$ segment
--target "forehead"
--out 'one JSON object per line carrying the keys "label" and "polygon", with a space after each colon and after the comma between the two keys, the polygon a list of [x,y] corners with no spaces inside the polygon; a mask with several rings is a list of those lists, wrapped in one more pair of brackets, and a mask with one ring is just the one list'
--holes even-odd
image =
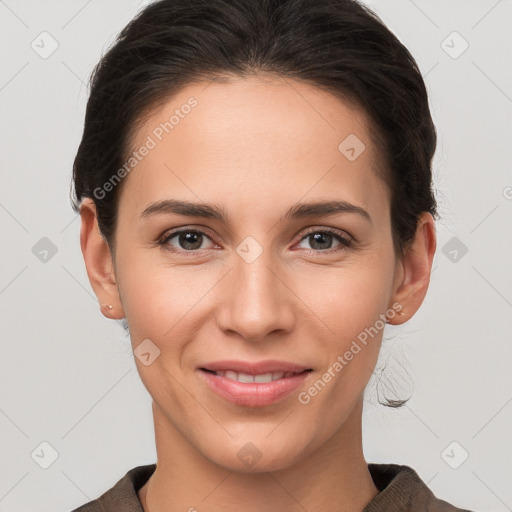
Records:
{"label": "forehead", "polygon": [[240,191],[263,200],[278,196],[283,202],[288,195],[292,203],[309,193],[342,195],[362,203],[370,203],[387,192],[376,172],[376,163],[380,161],[365,114],[331,94],[309,84],[289,79],[255,76],[221,82],[193,83],[184,88],[146,117],[134,135],[131,151],[151,146],[128,174],[126,186],[131,206],[140,213],[148,202],[177,195],[191,199],[206,197],[210,200],[227,200],[226,192]]}

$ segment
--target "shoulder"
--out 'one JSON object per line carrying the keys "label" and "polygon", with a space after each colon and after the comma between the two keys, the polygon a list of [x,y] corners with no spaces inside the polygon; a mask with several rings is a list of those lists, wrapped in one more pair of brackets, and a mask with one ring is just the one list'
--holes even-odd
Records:
{"label": "shoulder", "polygon": [[156,468],[156,464],[150,464],[132,468],[111,488],[106,491],[99,497],[75,509],[70,512],[142,512],[142,508],[136,492],[144,485]]}
{"label": "shoulder", "polygon": [[381,464],[369,463],[368,468],[379,493],[368,503],[362,512],[381,512],[389,510],[404,512],[412,511],[439,512],[473,512],[466,509],[459,508],[443,500],[436,497],[426,484],[422,480],[413,468],[405,465],[391,464]]}

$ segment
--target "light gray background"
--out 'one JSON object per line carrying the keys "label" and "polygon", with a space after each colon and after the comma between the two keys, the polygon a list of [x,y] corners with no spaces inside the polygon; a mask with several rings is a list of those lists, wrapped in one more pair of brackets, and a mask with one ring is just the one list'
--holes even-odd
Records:
{"label": "light gray background", "polygon": [[[88,280],[79,244],[79,217],[72,211],[68,197],[72,163],[81,136],[90,71],[118,32],[148,2],[103,0],[41,1],[0,0],[0,176],[0,302],[2,346],[0,361],[0,512],[68,511],[106,491],[133,466],[156,462],[149,395],[139,380],[129,343],[119,323],[102,317]],[[426,80],[439,139],[434,166],[441,220],[437,225],[438,245],[429,292],[418,314],[402,327],[387,327],[379,367],[388,364],[379,389],[395,386],[399,398],[414,394],[405,407],[396,411],[377,404],[375,377],[370,383],[364,417],[364,451],[368,462],[393,462],[413,466],[436,495],[460,507],[483,511],[512,511],[512,374],[510,367],[512,352],[512,174],[511,170],[512,66],[512,1],[374,0],[370,4],[414,55]],[[45,60],[30,46],[46,30],[60,46]],[[45,236],[56,246],[57,252],[43,263],[34,253]],[[449,252],[453,237],[468,248],[467,254]],[[467,50],[455,59],[464,42],[449,35],[455,30],[470,44]],[[46,470],[52,450],[59,456]],[[465,451],[470,455],[461,465]]]}

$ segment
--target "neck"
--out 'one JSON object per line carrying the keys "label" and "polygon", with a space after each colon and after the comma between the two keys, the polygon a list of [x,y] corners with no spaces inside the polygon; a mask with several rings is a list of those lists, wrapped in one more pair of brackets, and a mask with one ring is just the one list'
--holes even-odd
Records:
{"label": "neck", "polygon": [[372,479],[363,455],[361,433],[362,402],[361,398],[340,430],[319,448],[306,455],[293,465],[278,471],[255,473],[238,473],[217,465],[197,452],[179,432],[171,425],[158,407],[153,403],[156,445],[158,458],[157,467],[150,479],[138,492],[144,512],[156,512],[161,509],[170,512],[186,511],[233,512],[242,509],[247,512],[259,512],[263,510],[270,512],[286,510],[292,512],[335,510],[346,512],[361,512],[378,491]]}

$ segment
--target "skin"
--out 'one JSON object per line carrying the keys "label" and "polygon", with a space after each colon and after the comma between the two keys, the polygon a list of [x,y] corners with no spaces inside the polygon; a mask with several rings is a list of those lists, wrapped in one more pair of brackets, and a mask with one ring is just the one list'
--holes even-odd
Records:
{"label": "skin", "polygon": [[[138,493],[145,512],[190,510],[193,506],[198,512],[335,510],[360,511],[378,492],[364,458],[361,438],[363,393],[377,362],[383,331],[379,331],[308,404],[300,404],[295,392],[272,406],[256,407],[235,405],[212,392],[198,376],[198,365],[221,359],[279,359],[306,365],[313,370],[298,391],[308,390],[365,329],[398,303],[405,314],[388,319],[391,325],[406,322],[420,308],[426,293],[436,244],[435,225],[430,213],[421,214],[415,238],[402,260],[392,249],[389,189],[375,171],[381,159],[372,141],[365,115],[326,92],[301,82],[257,76],[220,83],[191,83],[150,116],[136,134],[134,148],[140,147],[155,128],[193,95],[199,103],[127,176],[120,199],[115,258],[99,233],[94,202],[85,198],[81,208],[81,245],[90,282],[101,304],[113,304],[112,310],[101,309],[105,317],[128,320],[133,348],[149,338],[161,353],[148,367],[135,358],[139,374],[152,398],[158,468]],[[151,202],[170,198],[217,205],[228,212],[229,222],[170,214],[142,220],[139,215]],[[279,221],[280,216],[295,203],[318,200],[346,200],[367,210],[372,222],[352,213]],[[155,242],[173,228],[186,227],[207,232],[192,251],[176,236],[167,242],[168,250]],[[320,246],[307,234],[310,227],[314,233],[330,227],[358,242],[348,249],[333,237]],[[352,162],[337,147],[350,134],[356,134],[367,148]],[[250,264],[235,251],[247,236],[253,237],[263,249],[261,255]],[[249,468],[236,454],[250,441],[262,457]]]}

